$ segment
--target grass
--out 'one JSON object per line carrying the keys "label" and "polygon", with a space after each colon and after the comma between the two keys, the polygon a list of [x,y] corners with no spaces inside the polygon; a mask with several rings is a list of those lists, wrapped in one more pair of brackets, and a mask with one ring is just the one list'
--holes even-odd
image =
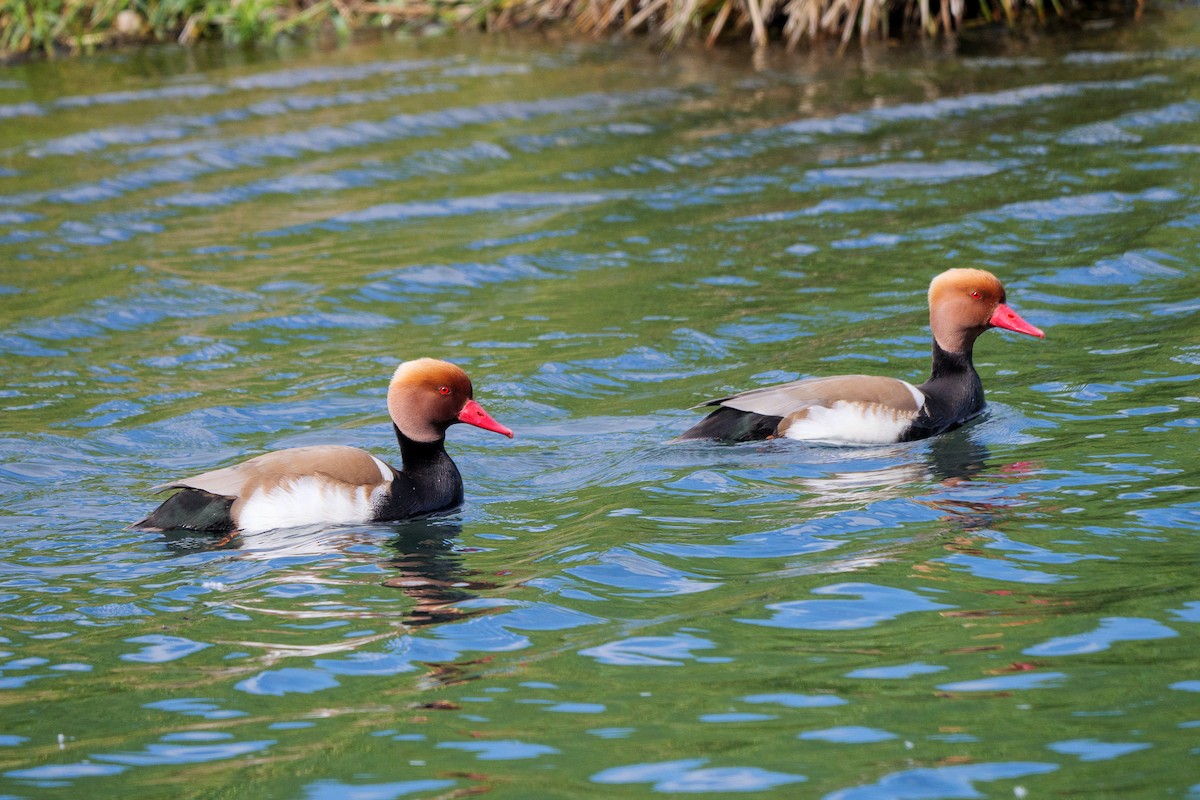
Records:
{"label": "grass", "polygon": [[[0,0],[0,58],[7,60],[37,52],[51,56],[65,52],[80,52],[121,43],[176,40],[184,44],[215,37],[231,43],[257,43],[329,29],[345,37],[362,30],[407,28],[417,30],[475,27],[491,30],[553,26],[590,36],[644,33],[672,45],[697,36],[711,46],[730,38],[749,39],[757,49],[779,40],[792,49],[804,40],[835,39],[843,48],[854,39],[887,38],[904,35],[945,36],[973,23],[1040,24],[1075,13],[1097,0]],[[1143,0],[1116,0],[1140,15]]]}

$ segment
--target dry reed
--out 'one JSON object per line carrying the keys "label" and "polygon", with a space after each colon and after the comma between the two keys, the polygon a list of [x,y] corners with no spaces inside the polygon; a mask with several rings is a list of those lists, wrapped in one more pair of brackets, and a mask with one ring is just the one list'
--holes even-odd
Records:
{"label": "dry reed", "polygon": [[[828,0],[503,0],[480,3],[479,10],[489,30],[564,22],[578,32],[591,35],[645,33],[674,45],[690,37],[701,37],[709,47],[724,39],[746,37],[758,49],[774,40],[783,41],[790,50],[806,40],[833,39],[843,48],[856,38],[864,41],[912,33],[932,37],[953,34],[972,21],[1018,23],[1033,15],[1041,24],[1048,20],[1044,0]],[[1056,16],[1068,13],[1061,0],[1048,0]],[[1136,0],[1138,12],[1143,0]]]}
{"label": "dry reed", "polygon": [[[695,37],[712,46],[721,41],[747,38],[759,50],[772,41],[782,41],[790,49],[807,40],[832,39],[843,48],[854,39],[886,38],[912,33],[932,37],[952,34],[973,20],[1014,25],[1028,18],[1043,23],[1048,19],[1045,0],[0,0],[0,57],[7,58],[31,51],[81,51],[124,41],[161,41],[173,38],[185,44],[204,38],[219,37],[231,42],[265,42],[281,36],[331,29],[341,35],[372,28],[413,29],[479,27],[491,30],[552,26],[586,36],[646,34],[671,46]],[[1048,0],[1055,16],[1066,15],[1065,2],[1083,6],[1111,0]],[[1139,14],[1143,0],[1123,0],[1134,3]]]}

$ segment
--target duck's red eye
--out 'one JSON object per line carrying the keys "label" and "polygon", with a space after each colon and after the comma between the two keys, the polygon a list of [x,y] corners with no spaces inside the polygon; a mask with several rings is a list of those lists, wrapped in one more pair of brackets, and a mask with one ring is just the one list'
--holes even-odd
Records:
{"label": "duck's red eye", "polygon": [[444,386],[439,386],[437,391],[442,395],[450,395],[451,391],[450,387],[443,385]]}
{"label": "duck's red eye", "polygon": [[977,290],[972,290],[970,294],[972,298],[977,299],[981,298],[981,293]]}

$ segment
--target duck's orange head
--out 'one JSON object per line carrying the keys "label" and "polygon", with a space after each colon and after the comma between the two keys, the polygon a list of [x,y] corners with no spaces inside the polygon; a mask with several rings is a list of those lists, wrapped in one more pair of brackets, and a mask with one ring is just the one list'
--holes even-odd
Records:
{"label": "duck's orange head", "polygon": [[977,336],[993,326],[1044,339],[1044,332],[1022,319],[1006,302],[1006,292],[1000,281],[992,274],[984,270],[967,268],[953,268],[933,278],[929,290],[930,321],[935,339],[940,347],[948,352],[968,352]]}
{"label": "duck's orange head", "polygon": [[463,422],[513,438],[513,431],[494,420],[473,398],[473,387],[470,379],[461,368],[448,362],[430,358],[421,358],[402,363],[394,373],[388,388],[388,407],[393,422],[406,437],[415,441],[430,442],[444,438],[446,429],[452,424]]}

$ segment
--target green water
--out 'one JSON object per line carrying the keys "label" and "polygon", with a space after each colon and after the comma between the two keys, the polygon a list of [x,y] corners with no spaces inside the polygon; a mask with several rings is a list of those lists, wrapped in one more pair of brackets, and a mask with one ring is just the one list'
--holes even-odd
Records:
{"label": "green water", "polygon": [[[776,55],[757,72],[743,53],[683,52],[663,58],[641,48],[498,39],[387,43],[269,55],[169,48],[3,68],[0,88],[0,798],[573,798],[703,794],[811,798],[1200,797],[1198,636],[1200,204],[1200,13],[1188,8],[1140,24],[1025,43],[968,37],[958,51],[881,50],[845,59]],[[456,427],[447,445],[466,479],[466,505],[445,517],[399,525],[292,529],[216,542],[123,529],[154,506],[151,485],[281,447],[342,442],[398,462],[383,395],[396,362],[426,354],[462,364],[484,405],[517,439]],[[808,375],[867,372],[923,381],[930,360],[925,289],[948,266],[986,267],[1006,282],[1010,303],[1048,335],[1044,342],[992,331],[975,348],[990,406],[985,419],[937,439],[886,448],[668,443],[702,415],[691,406],[731,392]]]}

